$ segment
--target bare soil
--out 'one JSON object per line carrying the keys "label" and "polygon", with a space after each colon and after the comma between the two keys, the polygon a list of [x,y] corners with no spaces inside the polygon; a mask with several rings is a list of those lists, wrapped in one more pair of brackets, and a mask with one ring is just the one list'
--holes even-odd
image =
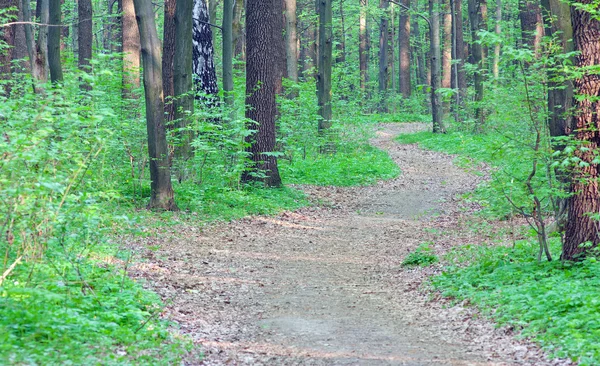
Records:
{"label": "bare soil", "polygon": [[255,217],[202,228],[182,225],[148,238],[134,239],[129,243],[143,259],[130,268],[130,276],[143,280],[169,304],[162,315],[179,325],[174,331],[191,337],[197,347],[185,362],[190,365],[569,365],[566,360],[549,360],[539,348],[530,342],[516,340],[513,330],[494,326],[465,304],[453,306],[422,284],[428,277],[440,271],[440,265],[409,270],[400,266],[406,255],[421,243],[430,242],[436,253],[441,254],[458,245],[470,243],[487,245],[498,238],[495,232],[471,229],[474,208],[461,201],[460,195],[473,189],[485,178],[453,165],[453,156],[422,150],[415,145],[399,145],[392,140],[398,134],[426,128],[423,124],[383,124],[372,143],[388,152],[403,170],[399,178],[367,187],[340,188],[304,186],[300,188],[321,204],[273,217]]}

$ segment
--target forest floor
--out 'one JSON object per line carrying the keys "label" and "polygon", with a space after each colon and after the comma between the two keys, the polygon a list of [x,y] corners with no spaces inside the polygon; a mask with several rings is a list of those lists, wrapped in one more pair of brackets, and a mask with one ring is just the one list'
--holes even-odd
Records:
{"label": "forest floor", "polygon": [[163,316],[179,325],[175,331],[190,336],[196,347],[185,362],[190,365],[543,365],[569,365],[566,360],[551,360],[534,344],[516,338],[512,329],[497,328],[465,304],[450,306],[447,301],[423,286],[425,280],[441,270],[441,265],[413,269],[401,267],[402,260],[421,243],[429,243],[438,256],[459,245],[497,242],[494,232],[473,229],[475,207],[461,200],[459,195],[474,189],[486,176],[453,165],[453,156],[419,149],[416,145],[399,145],[392,139],[399,134],[425,129],[425,124],[388,124],[380,126],[372,145],[387,151],[403,171],[398,178],[367,187],[299,187],[319,204],[275,217],[252,217],[229,223],[214,224],[204,228],[182,225],[165,229],[153,236],[132,239],[129,244],[141,261],[129,267],[131,277],[145,280],[145,284],[161,295],[167,304]]}

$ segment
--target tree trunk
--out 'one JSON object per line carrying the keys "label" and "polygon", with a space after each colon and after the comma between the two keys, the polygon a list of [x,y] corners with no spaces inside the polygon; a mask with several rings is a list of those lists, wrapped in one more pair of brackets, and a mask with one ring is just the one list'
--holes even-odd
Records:
{"label": "tree trunk", "polygon": [[127,98],[133,98],[132,90],[140,87],[140,33],[136,24],[136,15],[133,0],[121,0],[122,22],[121,26],[123,51],[123,96]]}
{"label": "tree trunk", "polygon": [[165,103],[165,118],[168,124],[175,119],[175,108],[173,99],[175,95],[174,88],[174,70],[175,48],[176,39],[175,22],[176,0],[165,0],[164,5],[163,45],[162,62],[162,68],[163,88]]}
{"label": "tree trunk", "polygon": [[454,58],[457,62],[455,64],[455,69],[453,73],[455,80],[454,85],[460,91],[457,95],[457,105],[462,105],[462,102],[466,95],[466,90],[467,86],[464,65],[466,60],[465,45],[463,33],[462,0],[450,0],[453,8],[452,15],[453,15],[454,41],[454,47],[455,53]]}
{"label": "tree trunk", "polygon": [[[600,212],[600,192],[598,184],[599,173],[599,164],[595,161],[600,143],[600,78],[596,73],[590,72],[574,80],[574,85],[577,92],[583,98],[577,98],[575,102],[576,113],[574,117],[575,128],[574,135],[576,141],[581,141],[588,151],[576,150],[577,155],[587,166],[576,165],[571,180],[571,195],[568,205],[568,216],[561,260],[573,260],[580,259],[588,250],[597,246],[600,239],[599,221],[588,215]],[[598,56],[600,52],[600,21],[589,13],[583,10],[572,7],[572,17],[574,49],[580,52],[576,59],[576,66],[583,68],[597,67],[600,63]],[[584,0],[579,3],[589,6],[595,6],[594,0]],[[589,245],[582,246],[585,242]]]}
{"label": "tree trunk", "polygon": [[539,0],[519,0],[519,15],[521,26],[522,43],[534,51],[537,57],[539,53],[541,45],[541,40],[543,36],[543,22],[540,4]]}
{"label": "tree trunk", "polygon": [[196,87],[200,94],[200,99],[206,102],[209,107],[215,105],[217,101],[218,87],[215,67],[214,62],[214,50],[212,40],[212,30],[209,24],[209,16],[207,6],[205,0],[194,0],[193,17],[193,68]]}
{"label": "tree trunk", "polygon": [[[0,28],[0,44],[4,42],[7,48],[0,48],[0,80],[12,80],[12,64],[15,48],[15,25],[11,26]],[[16,20],[18,3],[16,0],[0,0],[0,9],[5,9],[11,7],[15,7],[14,11],[9,11],[4,14],[11,22]],[[10,84],[4,84],[3,93],[6,97],[10,94],[11,88]]]}
{"label": "tree trunk", "polygon": [[244,9],[244,0],[234,0],[235,2],[233,14],[233,34],[234,56],[236,58],[242,60],[244,59],[245,39],[243,26],[242,21],[242,16]]}
{"label": "tree trunk", "polygon": [[[174,48],[176,57],[173,62],[173,87],[175,99],[174,102],[174,116],[177,123],[179,142],[175,149],[175,157],[184,160],[188,160],[193,154],[193,150],[191,146],[193,139],[193,133],[188,128],[190,121],[189,113],[193,113],[194,107],[194,97],[192,93],[192,43],[193,23],[192,19],[193,3],[188,0],[177,0],[174,19],[175,29],[175,46]],[[184,171],[180,169],[178,173],[180,181],[186,179],[186,175]]]}
{"label": "tree trunk", "polygon": [[[216,24],[216,17],[218,1],[216,0],[207,0],[208,2],[208,22],[214,24]],[[215,34],[213,31],[212,36],[212,44],[215,45],[216,43]]]}
{"label": "tree trunk", "polygon": [[246,14],[246,47],[247,51],[246,74],[246,103],[249,107],[246,111],[246,116],[250,121],[248,128],[257,131],[245,139],[250,145],[248,149],[252,163],[248,170],[243,173],[241,178],[243,182],[261,182],[267,186],[272,187],[282,186],[277,165],[277,159],[274,155],[276,143],[276,137],[275,120],[277,115],[276,90],[281,80],[277,80],[280,73],[273,65],[280,65],[282,41],[281,0],[248,0]]}
{"label": "tree trunk", "polygon": [[147,128],[151,186],[151,198],[147,208],[153,209],[173,211],[177,210],[172,187],[169,163],[164,116],[164,102],[162,86],[161,43],[157,34],[152,3],[146,0],[133,0],[134,8],[141,37],[141,50],[143,61],[143,78],[145,95]]}
{"label": "tree trunk", "polygon": [[233,76],[233,26],[234,0],[224,0],[223,6],[222,39],[222,59],[223,81],[224,100],[233,114],[234,98],[233,91],[234,87]]}
{"label": "tree trunk", "polygon": [[379,108],[380,112],[387,112],[386,101],[386,96],[388,75],[388,26],[389,28],[387,12],[389,5],[389,0],[380,0],[380,7],[384,14],[380,21],[379,51],[379,65],[378,84],[381,101]]}
{"label": "tree trunk", "polygon": [[367,36],[368,38],[367,18],[368,0],[360,0],[360,4],[361,6],[360,10],[359,29],[359,56],[360,78],[360,86],[362,91],[365,92],[367,89],[368,77],[368,43]]}
{"label": "tree trunk", "polygon": [[[61,60],[61,26],[50,26],[48,33],[48,58],[50,73],[50,78],[52,83],[61,83],[63,80],[63,76]],[[49,0],[49,24],[56,25],[61,25],[61,0]]]}
{"label": "tree trunk", "polygon": [[440,36],[440,29],[439,12],[437,0],[429,0],[430,26],[430,43],[431,65],[431,101],[433,121],[433,133],[445,133],[445,128],[443,122],[443,115],[441,99],[439,92],[441,85],[441,59]]}
{"label": "tree trunk", "polygon": [[[79,20],[77,33],[78,37],[78,67],[85,72],[91,72],[90,61],[92,57],[92,42],[93,38],[92,17],[92,5],[91,0],[78,0],[78,18]],[[91,86],[85,82],[80,85],[83,90],[90,90]]]}
{"label": "tree trunk", "polygon": [[474,98],[475,106],[475,131],[479,133],[482,132],[485,121],[482,106],[480,105],[483,98],[483,49],[479,41],[478,33],[480,29],[481,16],[480,11],[480,7],[476,0],[468,0],[468,9],[472,39],[471,48],[471,53],[476,70],[474,74],[474,82],[475,94]]}
{"label": "tree trunk", "polygon": [[286,55],[287,77],[294,82],[298,82],[298,57],[297,42],[298,44],[297,33],[296,4],[296,0],[284,0],[285,4],[285,17],[286,21],[285,25],[286,43]]}
{"label": "tree trunk", "polygon": [[[501,46],[500,42],[496,42],[494,49],[494,56],[492,68],[493,75],[494,79],[498,79],[499,75],[499,66]],[[499,40],[501,36],[502,7],[501,0],[496,0],[496,18],[495,33]]]}
{"label": "tree trunk", "polygon": [[[49,67],[48,62],[48,26],[39,26],[38,38],[35,47],[35,58],[33,70],[32,72],[35,80],[37,80],[42,83],[48,82],[48,71]],[[40,20],[41,24],[49,24],[49,0],[39,0],[36,4],[36,10],[37,16]],[[39,90],[35,91],[39,93]]]}
{"label": "tree trunk", "polygon": [[[399,30],[398,34],[399,42],[399,84],[400,92],[404,98],[409,98],[411,94],[411,79],[410,56],[410,16],[407,10],[400,8]],[[402,0],[402,4],[407,7],[410,7],[410,0]]]}
{"label": "tree trunk", "polygon": [[442,66],[442,73],[443,77],[441,83],[441,88],[451,88],[452,60],[452,14],[450,4],[450,0],[443,0],[443,43]]}
{"label": "tree trunk", "polygon": [[332,57],[332,7],[331,0],[318,0],[319,10],[319,46],[318,63],[317,86],[317,91],[319,114],[321,117],[318,124],[318,129],[321,134],[327,131],[332,125],[331,87]]}
{"label": "tree trunk", "polygon": [[389,89],[395,91],[397,87],[396,83],[395,56],[396,41],[395,32],[395,7],[392,5],[390,8],[390,14],[388,32],[388,46],[389,44],[388,53],[388,77],[387,84]]}
{"label": "tree trunk", "polygon": [[337,46],[338,54],[336,58],[336,63],[344,63],[346,60],[346,27],[344,7],[344,0],[340,0],[339,5],[341,29],[340,40]]}

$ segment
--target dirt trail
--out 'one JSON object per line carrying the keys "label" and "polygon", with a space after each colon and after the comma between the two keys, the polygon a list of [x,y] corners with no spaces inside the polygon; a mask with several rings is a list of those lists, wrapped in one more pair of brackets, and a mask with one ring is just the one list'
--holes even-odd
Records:
{"label": "dirt trail", "polygon": [[439,254],[457,244],[483,242],[486,238],[463,227],[470,208],[456,204],[457,195],[472,190],[481,179],[453,165],[451,156],[422,150],[413,145],[398,145],[392,141],[397,134],[424,128],[421,124],[383,125],[372,144],[388,151],[403,171],[400,177],[371,187],[351,188],[302,187],[312,196],[330,204],[272,217],[255,217],[204,229],[180,226],[153,239],[138,239],[132,244],[145,260],[132,268],[131,275],[143,279],[167,301],[171,302],[164,315],[179,324],[179,332],[189,335],[205,356],[202,362],[192,354],[186,364],[220,365],[563,365],[565,361],[548,361],[540,350],[530,343],[515,341],[509,329],[497,329],[474,315],[473,310],[460,307],[444,308],[445,302],[423,292],[420,287],[422,281],[440,268],[404,269],[399,266],[408,252],[423,242],[430,242]]}

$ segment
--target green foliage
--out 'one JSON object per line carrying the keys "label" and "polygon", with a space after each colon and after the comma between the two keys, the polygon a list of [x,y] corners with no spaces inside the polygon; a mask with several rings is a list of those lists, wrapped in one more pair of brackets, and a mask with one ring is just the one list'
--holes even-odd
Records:
{"label": "green foliage", "polygon": [[[569,357],[578,361],[580,365],[595,365],[600,363],[600,324],[596,316],[600,310],[600,302],[597,295],[600,281],[597,275],[600,270],[600,263],[593,256],[580,263],[538,262],[531,254],[538,245],[532,241],[519,241],[514,248],[499,247],[465,246],[450,254],[449,258],[454,265],[443,274],[433,279],[434,286],[447,296],[461,300],[466,299],[475,304],[500,324],[510,326],[519,331],[522,336],[534,338],[555,357]],[[556,238],[551,241],[552,250],[556,253],[560,251],[560,244]]]}
{"label": "green foliage", "polygon": [[407,255],[403,261],[401,265],[404,267],[427,266],[431,265],[438,262],[439,260],[438,256],[434,254],[432,248],[429,246],[433,243],[422,243],[412,252]]}

